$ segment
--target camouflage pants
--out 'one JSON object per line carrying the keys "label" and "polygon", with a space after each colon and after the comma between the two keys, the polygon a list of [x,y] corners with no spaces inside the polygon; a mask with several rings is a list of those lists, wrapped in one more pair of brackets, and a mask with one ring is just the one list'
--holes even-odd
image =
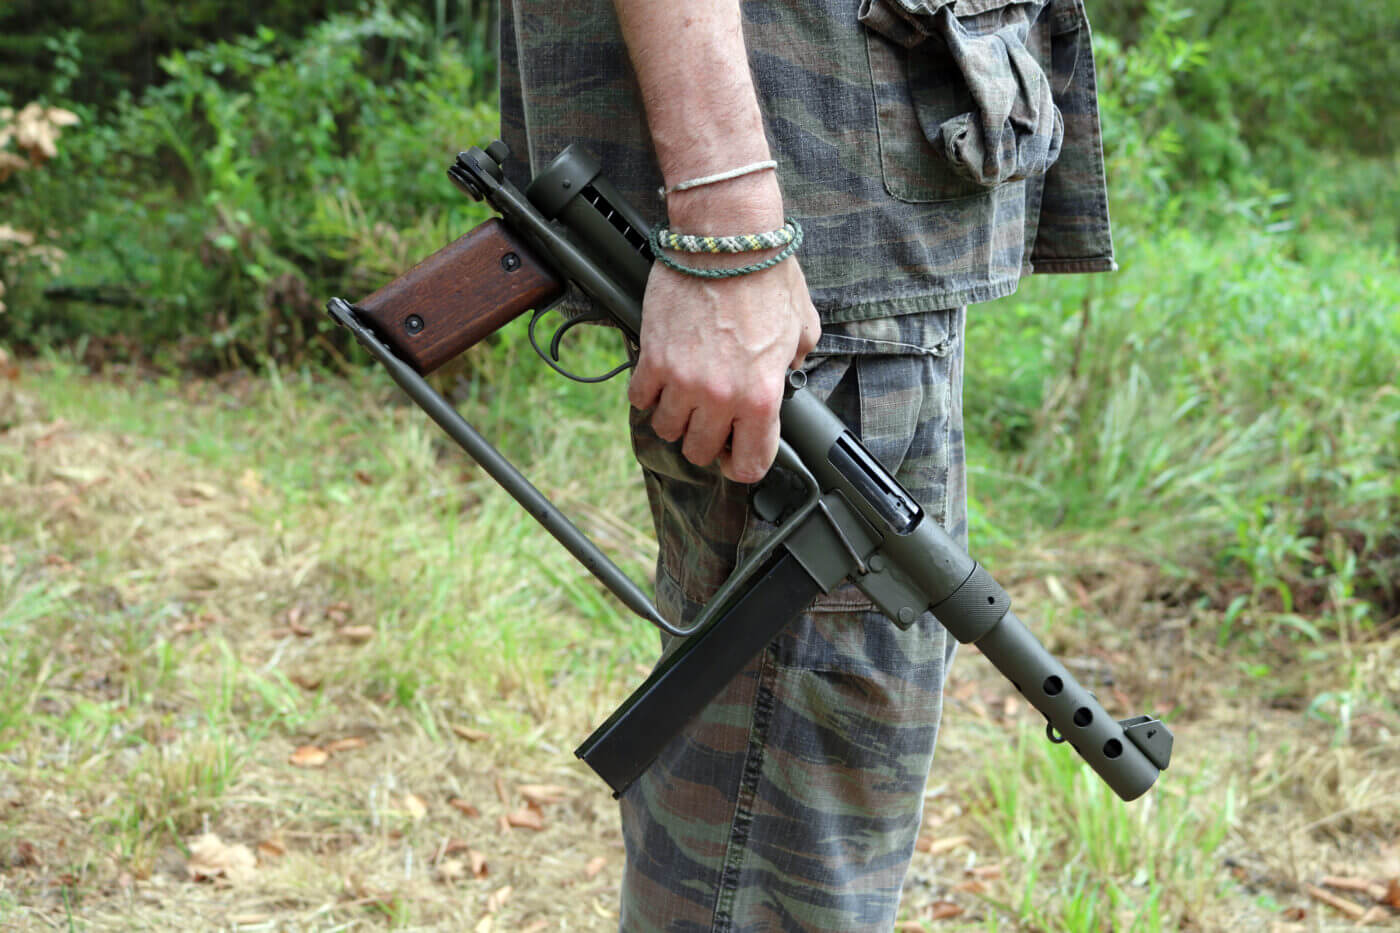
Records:
{"label": "camouflage pants", "polygon": [[[737,676],[621,799],[627,862],[622,889],[621,928],[626,933],[646,931],[859,931],[892,929],[921,818],[922,799],[940,720],[943,682],[956,643],[928,613],[905,632],[874,610],[860,591],[847,584],[820,598]],[[829,326],[808,364],[809,383],[955,539],[966,544],[966,510],[961,405],[963,311],[955,309]],[[634,413],[633,442],[645,475],[660,545],[657,603],[668,618],[691,618],[732,569],[737,556],[768,532],[748,509],[747,488],[685,462],[674,445],[663,443]]]}

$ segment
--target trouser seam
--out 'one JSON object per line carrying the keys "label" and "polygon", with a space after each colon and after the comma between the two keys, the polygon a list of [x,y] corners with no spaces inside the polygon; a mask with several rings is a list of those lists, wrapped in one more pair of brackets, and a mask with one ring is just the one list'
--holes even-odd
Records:
{"label": "trouser seam", "polygon": [[712,925],[713,933],[729,933],[733,928],[733,914],[734,902],[739,886],[754,816],[754,806],[761,776],[768,729],[776,703],[772,682],[774,671],[772,652],[764,650],[753,705],[753,718],[744,767],[736,799],[735,812],[717,893]]}

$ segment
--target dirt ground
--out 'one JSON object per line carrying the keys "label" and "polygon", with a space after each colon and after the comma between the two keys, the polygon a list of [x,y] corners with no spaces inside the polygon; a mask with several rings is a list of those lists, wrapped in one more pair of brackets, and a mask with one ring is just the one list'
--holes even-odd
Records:
{"label": "dirt ground", "polygon": [[[10,535],[0,543],[6,654],[21,659],[17,637],[48,641],[24,646],[33,665],[9,668],[8,715],[34,718],[39,726],[5,721],[0,783],[0,927],[17,930],[615,930],[623,853],[613,800],[570,750],[642,674],[578,695],[571,684],[463,680],[409,706],[318,673],[356,663],[376,646],[315,557],[316,534],[287,528],[270,548],[246,501],[252,489],[241,465],[201,466],[148,438],[57,418],[37,397],[11,389],[0,416],[0,511]],[[1019,605],[1088,620],[1055,628],[1049,646],[1114,709],[1140,706],[1171,713],[1177,757],[1151,794],[1175,801],[1193,793],[1224,827],[1193,896],[1178,878],[1164,897],[1179,929],[1305,931],[1400,924],[1400,724],[1395,713],[1400,635],[1288,663],[1284,644],[1276,678],[1245,678],[1241,658],[1195,632],[1191,615],[1151,571],[1111,552],[1078,562],[1075,576],[1058,576],[1063,556],[1043,548],[1028,552],[1002,575]],[[1046,925],[1019,919],[1031,868],[993,842],[983,789],[987,751],[1010,743],[1036,716],[975,650],[963,649],[954,668],[939,755],[926,797],[926,828],[906,883],[903,930],[1076,929],[1066,913]],[[261,726],[207,690],[236,668],[245,685],[272,668],[291,674],[264,702],[315,707],[289,727]],[[189,666],[142,681],[134,669],[158,662],[159,642],[124,642],[156,626]],[[1366,685],[1340,721],[1308,714],[1306,695],[1339,695],[1347,684]],[[162,600],[197,586],[222,595],[218,612],[164,610]],[[63,593],[48,609],[21,611],[23,594]],[[279,589],[296,594],[271,613],[258,595]],[[1048,889],[1061,883],[1052,855],[1038,868]],[[1200,786],[1200,774],[1233,776],[1219,787]]]}

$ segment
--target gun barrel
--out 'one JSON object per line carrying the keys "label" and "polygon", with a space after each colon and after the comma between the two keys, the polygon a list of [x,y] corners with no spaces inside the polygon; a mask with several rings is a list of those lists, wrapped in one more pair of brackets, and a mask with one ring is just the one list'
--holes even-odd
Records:
{"label": "gun barrel", "polygon": [[[856,577],[856,581],[893,620],[906,625],[928,608],[960,643],[973,643],[1045,717],[1050,725],[1125,801],[1137,798],[1155,782],[1159,768],[1128,733],[1010,611],[1011,599],[995,580],[934,522],[824,404],[804,390],[790,392],[782,407],[782,432],[819,480],[823,490],[839,489],[881,538],[879,551],[894,567]],[[1168,743],[1170,732],[1163,726],[1157,738]]]}
{"label": "gun barrel", "polygon": [[1039,641],[1013,613],[1008,611],[1000,621],[974,643],[1046,719],[1052,729],[1080,755],[1124,801],[1136,799],[1151,787],[1159,775],[1159,769],[1126,733],[1122,724],[1107,714],[1099,703]]}

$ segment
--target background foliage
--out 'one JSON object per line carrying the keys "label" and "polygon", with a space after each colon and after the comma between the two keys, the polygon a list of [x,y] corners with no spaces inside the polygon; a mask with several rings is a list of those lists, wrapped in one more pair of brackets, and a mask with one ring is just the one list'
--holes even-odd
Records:
{"label": "background foliage", "polygon": [[[44,3],[22,0],[0,18],[0,105],[62,105],[81,116],[51,163],[0,182],[0,218],[68,259],[60,265],[0,240],[8,314],[0,318],[0,338],[21,347],[78,346],[93,361],[127,356],[204,367],[335,356],[319,307],[325,294],[358,295],[445,240],[475,214],[440,177],[445,155],[494,133],[493,3],[488,0],[434,0],[372,7],[337,1],[245,5],[161,0]],[[1120,248],[1186,224],[1206,234],[1240,222],[1277,231],[1301,229],[1384,244],[1400,235],[1400,190],[1392,184],[1400,99],[1390,91],[1400,70],[1400,20],[1383,5],[1349,0],[1323,14],[1299,1],[1209,0],[1189,9],[1172,0],[1152,0],[1096,10],[1103,107]]]}
{"label": "background foliage", "polygon": [[[199,827],[274,844],[244,905],[290,923],[461,927],[473,913],[513,930],[553,911],[575,928],[583,857],[617,858],[614,812],[592,788],[540,834],[491,834],[512,805],[505,784],[567,769],[561,749],[599,720],[655,653],[650,631],[632,622],[372,368],[360,367],[321,312],[326,295],[362,296],[482,217],[441,175],[453,151],[496,132],[490,3],[440,0],[388,4],[18,0],[0,9],[0,658],[0,771],[12,786],[0,832],[0,927],[129,929],[141,910],[177,929],[234,921],[226,889],[170,881],[170,854]],[[988,921],[1048,930],[1289,929],[1328,923],[1309,885],[1379,879],[1373,912],[1393,920],[1400,888],[1400,663],[1400,294],[1396,2],[1294,0],[1092,3],[1119,274],[1030,278],[1015,295],[969,314],[966,408],[972,537],[977,555],[1033,609],[1046,644],[1119,708],[1153,708],[1180,729],[1179,752],[1158,791],[1123,808],[1066,755],[1047,750],[1029,716],[1008,744],[1010,686],[974,660],[959,661],[928,826],[959,847],[919,853],[906,893],[910,914],[939,929],[954,878],[957,897]],[[566,384],[509,335],[470,354],[461,409],[639,577],[655,554],[620,421],[624,387]],[[492,843],[493,877],[456,884],[429,874],[449,835]],[[301,775],[291,750],[365,731],[379,743]],[[582,336],[580,371],[600,371],[617,350],[605,333]],[[613,929],[611,883],[600,875],[586,922]]]}
{"label": "background foliage", "polygon": [[[1147,493],[1185,513],[1215,516],[1213,552],[1253,578],[1247,602],[1289,611],[1352,559],[1348,590],[1393,604],[1385,581],[1398,546],[1381,522],[1394,511],[1395,430],[1371,429],[1348,417],[1366,398],[1381,427],[1395,421],[1392,383],[1400,190],[1394,185],[1400,44],[1390,5],[1348,0],[1321,13],[1300,0],[1150,1],[1095,9],[1101,104],[1122,276],[1027,283],[1019,296],[979,313],[998,345],[982,355],[968,402],[969,434],[1011,459],[1024,489],[1041,488],[1016,511],[1056,524],[1069,514],[1088,527],[1110,523],[1141,506]],[[450,153],[495,134],[493,4],[479,0],[382,5],[272,3],[220,13],[224,4],[113,1],[93,4],[19,4],[1,19],[0,67],[11,69],[10,104],[68,108],[56,149],[0,181],[1,342],[30,352],[63,348],[90,364],[127,360],[208,371],[278,363],[346,365],[355,356],[321,311],[326,295],[364,295],[483,216],[441,177]],[[1260,472],[1259,458],[1280,466],[1265,494],[1218,496]],[[1178,465],[1212,444],[1223,431],[1231,440],[1194,473]],[[1276,538],[1268,554],[1231,550],[1231,536]],[[21,158],[0,127],[0,157]]]}

